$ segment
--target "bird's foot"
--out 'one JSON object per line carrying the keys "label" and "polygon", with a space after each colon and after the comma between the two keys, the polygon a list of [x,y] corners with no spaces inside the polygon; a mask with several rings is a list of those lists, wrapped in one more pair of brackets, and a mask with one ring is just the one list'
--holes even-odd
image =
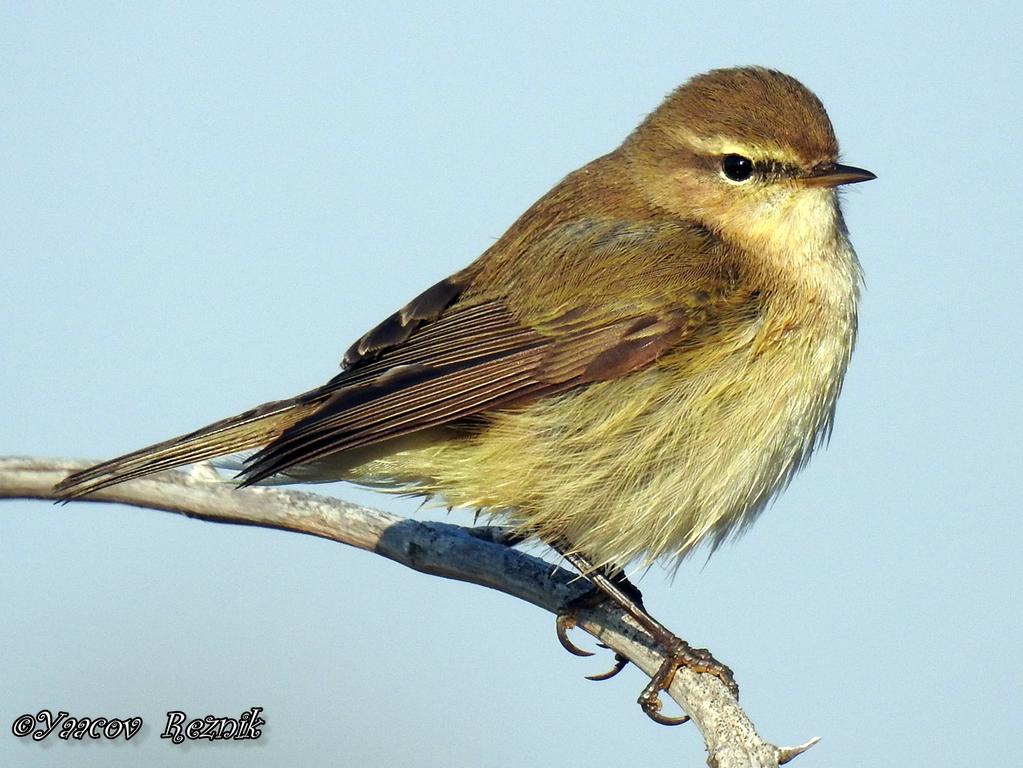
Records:
{"label": "bird's foot", "polygon": [[645,713],[654,721],[663,725],[679,725],[689,720],[688,716],[674,717],[661,714],[662,704],[659,693],[669,688],[678,669],[685,667],[695,672],[712,674],[719,679],[737,699],[739,690],[734,678],[732,670],[726,665],[717,661],[707,649],[693,648],[685,641],[667,631],[663,636],[655,638],[660,646],[666,651],[667,657],[639,696],[638,702]]}
{"label": "bird's foot", "polygon": [[[666,658],[640,695],[638,702],[645,713],[655,722],[665,725],[679,725],[689,720],[689,716],[673,717],[663,715],[660,692],[668,689],[678,669],[685,667],[695,672],[712,674],[720,679],[736,699],[739,691],[731,669],[715,659],[707,649],[694,648],[669,630],[646,611],[639,590],[619,572],[610,572],[606,569],[594,568],[583,556],[567,551],[564,556],[593,583],[595,588],[567,604],[558,616],[558,637],[564,647],[575,655],[588,656],[593,654],[580,649],[568,640],[567,629],[575,625],[574,609],[594,606],[605,600],[609,600],[621,607],[649,634],[656,645],[665,651]],[[615,666],[608,672],[589,679],[605,680],[618,674],[629,662],[622,655],[616,654]]]}
{"label": "bird's foot", "polygon": [[[576,626],[575,610],[593,608],[612,599],[607,594],[596,586],[564,605],[556,618],[556,631],[559,642],[566,650],[576,656],[585,657],[594,656],[592,652],[580,648],[568,638],[568,630]],[[607,672],[585,676],[587,680],[602,681],[610,679],[622,671],[628,664],[630,660],[616,652],[613,666]],[[634,600],[637,605],[642,606],[642,595],[638,588],[625,577],[619,574],[612,577],[616,584]],[[606,649],[606,645],[598,642],[598,647]]]}

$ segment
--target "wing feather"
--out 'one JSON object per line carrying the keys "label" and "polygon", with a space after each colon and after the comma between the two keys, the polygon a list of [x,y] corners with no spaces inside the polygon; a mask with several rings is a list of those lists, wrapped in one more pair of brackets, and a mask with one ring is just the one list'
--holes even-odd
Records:
{"label": "wing feather", "polygon": [[311,412],[314,406],[310,404],[301,405],[295,399],[267,403],[235,416],[219,421],[188,434],[158,443],[96,465],[68,476],[54,488],[63,500],[71,500],[121,482],[168,469],[264,445],[280,436],[286,428]]}
{"label": "wing feather", "polygon": [[[442,425],[498,407],[505,407],[597,380],[622,375],[649,363],[681,339],[687,328],[687,314],[681,310],[615,319],[601,326],[598,312],[582,313],[577,308],[545,325],[544,333],[521,325],[499,301],[462,309],[455,307],[445,316],[362,368],[341,374],[329,385],[338,387],[320,409],[286,429],[280,437],[251,458],[243,471],[244,484],[255,483],[300,464],[314,461],[331,454]],[[580,317],[589,314],[589,325]]]}

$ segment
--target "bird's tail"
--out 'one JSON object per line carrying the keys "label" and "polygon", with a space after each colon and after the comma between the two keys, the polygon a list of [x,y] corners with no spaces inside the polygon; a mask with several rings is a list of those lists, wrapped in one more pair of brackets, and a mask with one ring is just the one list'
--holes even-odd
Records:
{"label": "bird's tail", "polygon": [[70,475],[54,488],[63,500],[72,500],[121,482],[184,465],[265,445],[280,436],[283,431],[316,409],[319,404],[297,398],[267,403],[238,415],[221,420],[190,433],[137,450]]}

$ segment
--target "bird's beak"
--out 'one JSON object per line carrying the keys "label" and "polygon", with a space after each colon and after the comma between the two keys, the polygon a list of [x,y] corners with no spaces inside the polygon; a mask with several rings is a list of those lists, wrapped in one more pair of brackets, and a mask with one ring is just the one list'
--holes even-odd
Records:
{"label": "bird's beak", "polygon": [[811,187],[833,187],[841,185],[856,183],[872,180],[876,178],[875,174],[867,170],[851,166],[832,163],[818,165],[805,176],[801,180],[804,185]]}

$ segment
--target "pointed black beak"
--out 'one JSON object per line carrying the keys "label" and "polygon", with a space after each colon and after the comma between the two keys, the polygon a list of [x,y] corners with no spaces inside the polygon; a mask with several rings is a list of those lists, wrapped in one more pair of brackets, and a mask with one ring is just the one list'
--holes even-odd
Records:
{"label": "pointed black beak", "polygon": [[877,175],[867,170],[851,166],[832,163],[818,165],[802,178],[803,185],[814,187],[833,187],[841,185],[857,183],[875,179]]}

